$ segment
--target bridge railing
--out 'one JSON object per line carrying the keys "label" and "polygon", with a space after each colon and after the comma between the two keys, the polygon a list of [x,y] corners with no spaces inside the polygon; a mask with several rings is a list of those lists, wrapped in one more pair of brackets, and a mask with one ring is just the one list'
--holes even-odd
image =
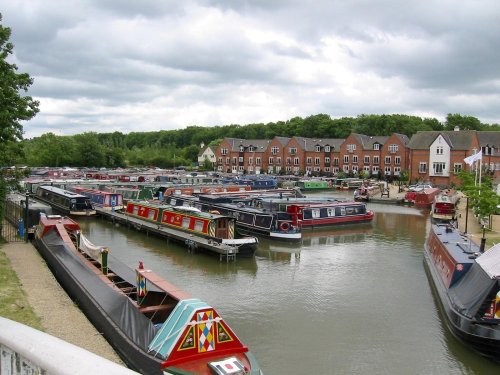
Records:
{"label": "bridge railing", "polygon": [[137,373],[127,368],[72,344],[35,329],[14,321],[0,317],[0,374],[5,375],[35,374],[60,375],[79,374],[83,375],[94,374],[119,375],[132,375]]}

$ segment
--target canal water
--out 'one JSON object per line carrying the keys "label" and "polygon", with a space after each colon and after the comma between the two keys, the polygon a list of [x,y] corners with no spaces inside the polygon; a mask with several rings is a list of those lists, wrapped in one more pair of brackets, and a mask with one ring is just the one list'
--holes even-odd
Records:
{"label": "canal water", "polygon": [[410,207],[381,204],[368,204],[375,213],[374,222],[363,226],[305,232],[301,245],[271,242],[261,239],[255,259],[238,259],[234,262],[219,262],[218,256],[201,253],[191,254],[183,247],[101,219],[87,219],[80,222],[85,234],[96,244],[110,246],[111,254],[133,267],[137,266],[139,260],[172,283],[215,307],[255,355],[266,375],[303,374],[492,374],[500,373],[500,366],[472,352],[453,337],[444,327],[423,263],[423,247],[429,224],[428,213]]}

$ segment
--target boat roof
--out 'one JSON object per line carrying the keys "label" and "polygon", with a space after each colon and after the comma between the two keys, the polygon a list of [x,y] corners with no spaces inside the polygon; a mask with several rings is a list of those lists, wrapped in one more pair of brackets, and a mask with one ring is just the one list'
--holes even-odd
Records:
{"label": "boat roof", "polygon": [[490,277],[492,279],[500,279],[500,243],[495,245],[486,251],[477,258],[476,261]]}
{"label": "boat roof", "polygon": [[479,253],[479,246],[469,239],[466,234],[454,228],[449,224],[432,224],[434,233],[438,236],[447,249],[449,254],[454,258],[457,263],[471,263],[474,261],[471,255]]}

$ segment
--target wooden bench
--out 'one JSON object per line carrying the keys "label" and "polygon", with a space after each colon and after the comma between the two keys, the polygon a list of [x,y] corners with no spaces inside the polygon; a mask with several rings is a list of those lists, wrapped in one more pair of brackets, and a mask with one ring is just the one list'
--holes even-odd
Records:
{"label": "wooden bench", "polygon": [[387,196],[385,197],[389,198],[389,191],[390,193],[389,189],[382,189],[381,192],[381,197]]}

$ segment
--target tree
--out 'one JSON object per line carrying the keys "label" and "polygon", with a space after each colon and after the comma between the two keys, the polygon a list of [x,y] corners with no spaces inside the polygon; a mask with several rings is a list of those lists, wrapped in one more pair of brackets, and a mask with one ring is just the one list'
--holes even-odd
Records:
{"label": "tree", "polygon": [[[18,67],[14,64],[9,63],[7,59],[13,51],[14,46],[9,41],[11,34],[11,29],[3,26],[2,17],[0,13],[0,165],[13,164],[17,162],[22,155],[22,145],[20,141],[22,140],[23,128],[20,122],[29,120],[35,116],[38,111],[39,102],[34,100],[29,96],[25,95],[21,95],[21,91],[27,92],[34,80],[26,73],[17,73]],[[3,173],[0,176],[0,221],[3,217],[3,211],[7,187],[7,181]],[[8,183],[17,184],[16,179],[10,179]]]}

